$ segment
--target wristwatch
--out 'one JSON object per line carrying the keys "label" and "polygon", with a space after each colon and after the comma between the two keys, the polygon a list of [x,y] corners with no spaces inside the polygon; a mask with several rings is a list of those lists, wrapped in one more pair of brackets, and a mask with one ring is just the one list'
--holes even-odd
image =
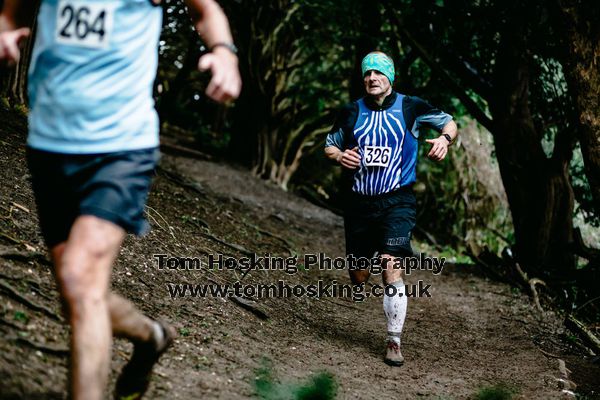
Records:
{"label": "wristwatch", "polygon": [[446,139],[449,143],[449,145],[453,143],[453,141],[450,135],[445,133],[441,135],[446,138]]}
{"label": "wristwatch", "polygon": [[238,48],[232,43],[219,42],[219,43],[214,44],[210,49],[211,53],[216,47],[224,47],[231,51],[233,54],[237,55],[238,51]]}

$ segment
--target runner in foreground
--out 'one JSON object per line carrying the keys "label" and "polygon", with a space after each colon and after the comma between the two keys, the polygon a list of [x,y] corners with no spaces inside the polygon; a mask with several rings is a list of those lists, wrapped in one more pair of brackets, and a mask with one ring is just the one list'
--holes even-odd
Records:
{"label": "runner in foreground", "polygon": [[[131,340],[135,346],[132,357],[119,376],[115,392],[116,398],[139,399],[147,389],[153,365],[172,342],[176,332],[168,324],[152,320],[141,313],[127,300],[109,290],[111,270],[126,232],[141,235],[149,229],[143,213],[154,169],[159,156],[158,119],[152,98],[153,84],[157,68],[157,52],[163,11],[148,0],[87,1],[83,0],[42,0],[37,19],[37,33],[29,73],[29,117],[28,158],[42,233],[51,254],[57,283],[71,329],[70,395],[74,399],[94,400],[104,398],[109,369],[112,334]],[[199,68],[213,74],[205,94],[217,101],[222,102],[237,98],[241,87],[237,58],[226,16],[214,0],[186,0],[196,28],[211,51],[199,59]],[[20,60],[19,43],[29,35],[32,10],[38,5],[33,1],[5,0],[0,20],[0,61],[14,65]]]}
{"label": "runner in foreground", "polygon": [[[384,267],[396,263],[399,259],[413,254],[410,242],[411,232],[415,225],[416,207],[412,186],[416,179],[417,141],[420,126],[428,125],[441,132],[440,137],[425,141],[432,145],[427,157],[437,161],[443,160],[457,135],[457,127],[451,116],[433,107],[419,98],[402,95],[391,90],[395,74],[393,60],[382,52],[371,52],[362,60],[362,68],[366,96],[344,107],[326,140],[325,151],[327,157],[343,165],[343,190],[346,254],[370,259],[374,254],[378,254]],[[402,270],[389,268],[383,271],[383,283],[396,287],[397,296],[384,296],[383,307],[387,322],[387,347],[384,361],[391,366],[402,366],[404,359],[400,350],[400,340],[407,307]],[[365,284],[370,275],[369,269],[349,269],[352,284]]]}

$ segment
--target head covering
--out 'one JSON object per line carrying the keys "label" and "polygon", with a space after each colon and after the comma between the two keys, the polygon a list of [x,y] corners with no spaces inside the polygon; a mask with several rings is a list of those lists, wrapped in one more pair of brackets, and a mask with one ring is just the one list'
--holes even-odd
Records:
{"label": "head covering", "polygon": [[391,58],[385,54],[380,52],[373,52],[366,55],[363,59],[361,65],[363,77],[367,71],[371,70],[375,70],[380,72],[387,77],[391,85],[393,85],[395,73],[394,64]]}

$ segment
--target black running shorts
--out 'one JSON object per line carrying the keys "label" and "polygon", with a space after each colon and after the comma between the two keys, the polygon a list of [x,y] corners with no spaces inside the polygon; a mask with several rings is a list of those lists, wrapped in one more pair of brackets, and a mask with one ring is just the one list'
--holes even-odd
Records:
{"label": "black running shorts", "polygon": [[142,235],[150,229],[144,217],[144,209],[154,172],[160,153],[157,148],[140,150],[88,155],[53,153],[28,148],[27,155],[42,233],[47,246],[51,248],[67,239],[72,226],[77,217],[83,215],[92,215],[119,225],[127,232]]}
{"label": "black running shorts", "polygon": [[358,257],[372,257],[376,251],[380,254],[388,254],[396,257],[411,256],[413,252],[410,244],[411,234],[416,222],[416,201],[411,186],[378,196],[364,196],[353,193],[349,194],[346,203],[344,217],[346,244],[346,254]]}

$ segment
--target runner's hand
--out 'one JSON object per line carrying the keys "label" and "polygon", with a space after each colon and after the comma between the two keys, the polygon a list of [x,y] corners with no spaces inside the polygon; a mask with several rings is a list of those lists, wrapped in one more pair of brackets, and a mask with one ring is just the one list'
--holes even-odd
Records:
{"label": "runner's hand", "polygon": [[448,151],[448,147],[449,143],[445,137],[442,136],[434,139],[427,139],[426,142],[432,144],[432,146],[427,156],[431,159],[435,161],[442,161],[445,157]]}
{"label": "runner's hand", "polygon": [[357,151],[358,147],[352,149],[348,149],[341,153],[341,157],[338,158],[338,162],[343,166],[350,169],[354,169],[358,168],[360,164],[361,158]]}
{"label": "runner's hand", "polygon": [[18,63],[20,56],[20,46],[30,33],[30,28],[21,28],[14,30],[6,31],[0,33],[0,62],[8,64],[9,66],[13,66]]}
{"label": "runner's hand", "polygon": [[238,60],[236,55],[226,48],[217,47],[210,53],[203,55],[199,60],[198,67],[200,71],[210,70],[213,75],[205,92],[210,98],[218,102],[224,103],[236,99],[239,95],[241,88],[241,80],[238,68]]}

